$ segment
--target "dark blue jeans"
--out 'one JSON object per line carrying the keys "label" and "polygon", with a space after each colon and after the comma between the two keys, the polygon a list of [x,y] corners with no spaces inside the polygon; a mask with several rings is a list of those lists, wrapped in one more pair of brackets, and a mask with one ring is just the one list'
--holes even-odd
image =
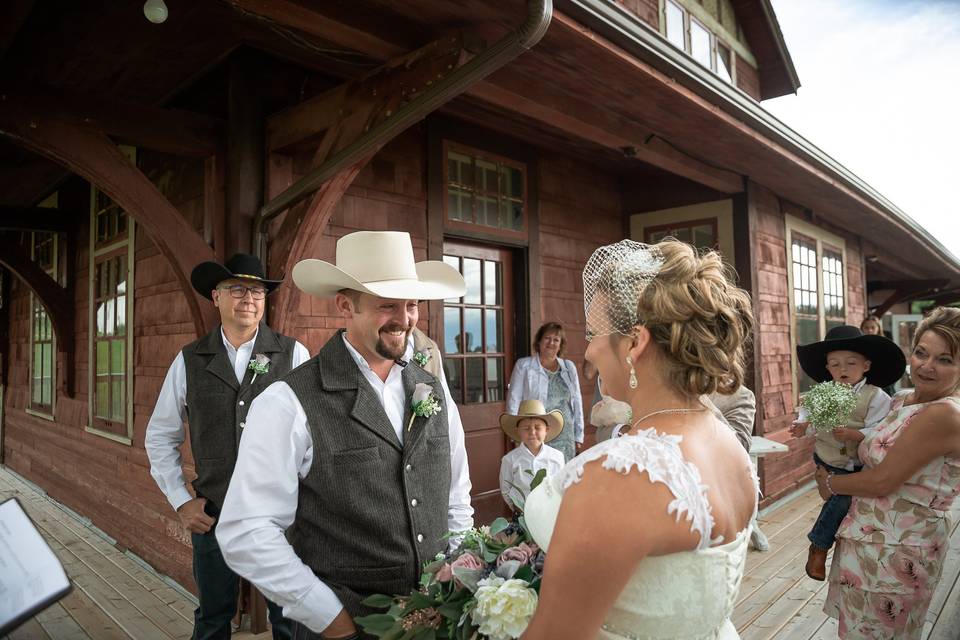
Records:
{"label": "dark blue jeans", "polygon": [[[829,549],[833,546],[837,532],[843,519],[846,515],[851,505],[851,496],[841,495],[833,495],[825,502],[815,523],[807,537],[813,545],[821,549]],[[825,463],[814,453],[814,460],[817,465],[837,475],[843,475],[859,471],[863,467],[855,467],[854,471],[849,471],[845,469],[832,466]]]}
{"label": "dark blue jeans", "polygon": [[[205,534],[192,533],[193,553],[193,572],[199,595],[199,606],[195,610],[195,624],[192,640],[229,640],[231,633],[231,621],[236,612],[239,589],[239,577],[226,565],[215,536],[215,527]],[[268,616],[272,629],[273,640],[289,640],[291,636],[290,621],[282,617],[282,608],[267,600]]]}

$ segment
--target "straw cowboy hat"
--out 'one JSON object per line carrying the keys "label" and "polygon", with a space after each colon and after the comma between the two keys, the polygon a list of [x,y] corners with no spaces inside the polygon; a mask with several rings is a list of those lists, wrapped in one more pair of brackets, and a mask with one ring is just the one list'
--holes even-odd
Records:
{"label": "straw cowboy hat", "polygon": [[540,400],[529,399],[521,401],[516,415],[505,413],[500,416],[500,425],[503,431],[512,439],[518,442],[522,441],[518,433],[518,423],[522,420],[528,418],[537,418],[543,420],[547,426],[547,434],[544,442],[549,442],[559,436],[564,427],[563,414],[558,410],[554,410],[547,413],[544,406]]}
{"label": "straw cowboy hat", "polygon": [[211,293],[221,281],[231,279],[237,279],[261,282],[269,294],[281,284],[283,280],[270,280],[265,277],[265,271],[260,259],[252,255],[239,253],[233,255],[222,265],[216,262],[210,261],[204,262],[196,266],[191,273],[191,284],[198,293],[208,299],[212,299]]}
{"label": "straw cowboy hat", "polygon": [[829,329],[823,341],[797,346],[798,361],[803,371],[815,381],[822,382],[830,380],[831,376],[826,367],[827,354],[834,351],[852,351],[860,354],[870,361],[870,369],[865,373],[867,383],[880,387],[884,387],[893,384],[903,375],[906,365],[906,359],[901,349],[892,341],[882,336],[864,334],[855,326],[843,325]]}
{"label": "straw cowboy hat", "polygon": [[383,231],[361,231],[342,236],[336,244],[336,264],[316,259],[306,259],[297,263],[292,270],[293,282],[304,292],[321,297],[329,297],[344,289],[349,289],[388,299],[431,300],[462,297],[465,292],[465,281],[457,269],[441,261],[415,262],[410,235],[405,232]]}

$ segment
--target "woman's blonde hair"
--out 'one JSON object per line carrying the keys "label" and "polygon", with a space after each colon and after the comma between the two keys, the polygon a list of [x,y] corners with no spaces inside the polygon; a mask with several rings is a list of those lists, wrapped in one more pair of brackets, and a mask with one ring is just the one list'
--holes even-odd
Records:
{"label": "woman's blonde hair", "polygon": [[672,387],[686,396],[697,396],[717,392],[728,394],[735,392],[744,381],[746,351],[752,331],[753,314],[749,295],[734,284],[732,273],[716,251],[707,251],[701,255],[690,245],[674,240],[666,240],[656,245],[665,260],[656,276],[642,291],[639,297],[637,315],[642,325],[647,328],[662,357],[665,378]]}
{"label": "woman's blonde hair", "polygon": [[943,338],[947,343],[952,357],[956,357],[960,351],[960,308],[948,307],[938,307],[928,313],[918,326],[913,341],[913,347],[915,349],[925,331],[931,331]]}

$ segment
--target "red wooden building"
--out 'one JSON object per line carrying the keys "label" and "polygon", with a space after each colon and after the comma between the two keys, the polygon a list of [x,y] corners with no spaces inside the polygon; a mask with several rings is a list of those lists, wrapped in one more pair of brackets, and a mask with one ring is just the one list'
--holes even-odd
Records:
{"label": "red wooden building", "polygon": [[[245,250],[265,254],[272,277],[281,277],[302,257],[332,258],[337,237],[359,229],[409,230],[420,258],[445,259],[462,270],[469,285],[465,298],[431,304],[422,326],[444,346],[448,379],[464,414],[478,520],[498,511],[497,470],[506,445],[496,424],[513,360],[530,352],[531,335],[543,320],[558,320],[568,328],[568,356],[579,362],[585,349],[580,271],[595,247],[626,237],[653,242],[667,234],[721,250],[754,298],[757,321],[750,386],[758,393],[757,433],[782,442],[802,385],[793,357],[795,343],[816,339],[834,323],[858,323],[869,308],[883,310],[917,297],[950,301],[960,285],[960,262],[871,187],[763,110],[761,100],[794,92],[800,84],[768,0],[554,0],[413,0],[333,2],[314,0],[166,0],[170,15],[163,24],[148,23],[138,2],[9,0],[0,5],[0,439],[3,462],[94,523],[139,556],[187,586],[191,584],[189,539],[149,475],[143,433],[168,365],[181,347],[215,326],[214,310],[188,284],[194,264]],[[285,286],[269,300],[270,324],[316,351],[340,324],[332,305]],[[810,443],[794,441],[790,453],[765,459],[760,470],[768,503],[791,493],[811,477]]]}

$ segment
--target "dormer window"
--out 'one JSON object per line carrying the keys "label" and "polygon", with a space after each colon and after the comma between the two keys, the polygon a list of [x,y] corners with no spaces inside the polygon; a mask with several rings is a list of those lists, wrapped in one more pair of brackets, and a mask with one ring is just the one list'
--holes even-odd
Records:
{"label": "dormer window", "polygon": [[725,81],[732,84],[734,80],[733,54],[730,46],[726,44],[703,22],[674,0],[664,0],[663,25],[663,32],[667,40],[687,53],[703,66],[713,71]]}

